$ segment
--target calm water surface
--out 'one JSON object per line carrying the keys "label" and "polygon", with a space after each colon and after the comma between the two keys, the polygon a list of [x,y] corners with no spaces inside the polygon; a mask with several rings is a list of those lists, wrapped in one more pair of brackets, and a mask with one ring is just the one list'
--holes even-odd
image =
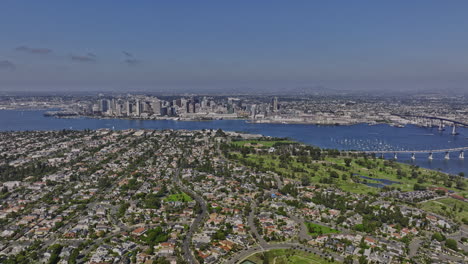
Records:
{"label": "calm water surface", "polygon": [[[468,146],[468,129],[463,128],[459,129],[460,134],[455,136],[450,135],[450,129],[440,132],[435,128],[425,128],[414,126],[408,126],[404,128],[398,128],[385,125],[377,125],[371,126],[364,124],[349,126],[329,126],[274,124],[250,124],[242,120],[189,121],[155,120],[94,119],[88,118],[66,119],[60,119],[42,116],[45,111],[32,111],[0,110],[0,131],[49,130],[72,129],[94,129],[105,128],[126,129],[130,128],[139,129],[186,129],[190,130],[211,129],[221,129],[229,131],[239,131],[277,137],[287,137],[304,143],[326,148],[334,148],[342,150],[423,150],[452,148]],[[410,154],[398,154],[398,161],[455,174],[463,171],[468,176],[468,157],[464,160],[458,160],[458,153],[451,153],[451,160],[443,159],[444,154],[434,154],[434,161],[427,160],[427,154],[416,154],[416,161],[411,161]],[[389,154],[386,158],[392,158]]]}

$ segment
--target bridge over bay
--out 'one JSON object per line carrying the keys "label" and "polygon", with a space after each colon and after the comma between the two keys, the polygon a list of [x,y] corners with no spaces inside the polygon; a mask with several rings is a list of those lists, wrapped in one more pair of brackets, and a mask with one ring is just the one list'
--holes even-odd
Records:
{"label": "bridge over bay", "polygon": [[357,153],[376,154],[391,154],[398,153],[396,154],[403,153],[442,153],[451,152],[464,151],[468,150],[468,146],[466,147],[453,148],[445,149],[425,150],[383,150],[363,151],[349,151],[352,153]]}
{"label": "bridge over bay", "polygon": [[446,121],[446,122],[455,124],[463,126],[468,127],[468,124],[466,123],[450,119],[441,117],[430,116],[422,115],[409,115],[393,114],[400,117],[402,117],[419,118],[424,119],[435,120]]}
{"label": "bridge over bay", "polygon": [[445,159],[450,159],[450,153],[453,152],[457,152],[459,153],[459,157],[460,159],[464,159],[464,151],[468,151],[468,146],[466,147],[451,148],[443,149],[421,150],[384,150],[362,151],[348,151],[348,153],[358,154],[362,153],[367,154],[379,154],[383,156],[385,154],[393,154],[395,160],[396,158],[397,160],[397,155],[400,154],[406,154],[404,153],[411,154],[411,159],[415,159],[415,154],[418,153],[426,153],[429,155],[428,158],[431,159],[433,158],[433,153],[445,153]]}

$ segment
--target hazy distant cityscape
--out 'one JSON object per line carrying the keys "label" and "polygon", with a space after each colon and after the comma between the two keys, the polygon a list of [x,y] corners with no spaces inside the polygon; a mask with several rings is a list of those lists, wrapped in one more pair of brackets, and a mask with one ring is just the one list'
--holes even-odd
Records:
{"label": "hazy distant cityscape", "polygon": [[[245,119],[258,123],[293,123],[331,125],[349,125],[361,123],[375,124],[380,123],[385,123],[397,126],[403,126],[407,124],[413,124],[425,126],[440,126],[442,122],[416,117],[434,117],[457,121],[457,126],[466,126],[468,122],[468,99],[463,97],[445,97],[431,96],[397,97],[327,96],[289,97],[267,96],[230,96],[232,97],[195,95],[189,96],[151,96],[137,95],[107,96],[102,94],[95,97],[64,96],[46,97],[0,97],[0,109],[42,109],[59,108],[59,111],[51,111],[47,115],[59,117],[71,117],[82,116],[102,118],[159,119],[190,120]],[[453,126],[453,122],[445,121],[442,126]]]}

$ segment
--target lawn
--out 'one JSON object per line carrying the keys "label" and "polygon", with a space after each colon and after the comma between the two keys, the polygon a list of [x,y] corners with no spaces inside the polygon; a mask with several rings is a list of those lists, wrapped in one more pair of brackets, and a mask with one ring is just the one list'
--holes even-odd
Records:
{"label": "lawn", "polygon": [[180,201],[181,202],[189,202],[193,200],[190,196],[184,193],[179,193],[177,194],[172,194],[166,197],[164,200],[170,202]]}
{"label": "lawn", "polygon": [[312,236],[317,236],[325,234],[328,234],[339,233],[339,231],[331,228],[313,223],[309,222],[307,222],[305,223],[308,229],[308,233]]}
{"label": "lawn", "polygon": [[[305,176],[309,177],[311,184],[327,184],[335,186],[345,191],[361,194],[370,193],[378,193],[380,188],[372,187],[363,183],[364,179],[359,179],[359,175],[372,178],[389,180],[397,182],[388,186],[397,188],[403,191],[413,191],[414,185],[420,181],[420,185],[427,187],[435,186],[447,188],[464,195],[466,191],[461,191],[454,188],[445,186],[447,177],[439,172],[395,162],[378,159],[352,158],[348,167],[345,162],[346,157],[332,157],[328,156],[319,161],[315,161],[309,160],[307,163],[295,156],[291,156],[286,163],[282,163],[278,154],[273,153],[267,154],[248,154],[244,159],[239,152],[231,152],[231,157],[249,166],[254,166],[265,171],[272,171],[286,178],[290,178],[298,180]],[[371,180],[367,180],[368,183],[378,183],[377,181]],[[325,179],[332,180],[332,182],[324,182]],[[334,178],[330,177],[331,173],[334,173]],[[355,181],[350,177],[354,175]],[[413,172],[417,173],[413,178]]]}
{"label": "lawn", "polygon": [[244,140],[240,141],[234,141],[231,143],[237,146],[245,146],[246,144],[255,145],[261,145],[261,147],[262,147],[268,148],[273,146],[277,143],[286,144],[292,143],[291,144],[296,143],[298,143],[293,141],[287,140],[247,140]]}
{"label": "lawn", "polygon": [[337,263],[335,262],[331,262],[315,254],[297,250],[275,249],[265,252],[258,253],[251,256],[246,259],[252,262],[258,264],[264,263],[264,257],[268,258],[268,263],[283,264],[314,264]]}
{"label": "lawn", "polygon": [[443,198],[434,200],[422,203],[421,209],[428,211],[433,212],[440,215],[446,216],[457,221],[462,222],[468,223],[468,204],[464,202],[451,198]]}

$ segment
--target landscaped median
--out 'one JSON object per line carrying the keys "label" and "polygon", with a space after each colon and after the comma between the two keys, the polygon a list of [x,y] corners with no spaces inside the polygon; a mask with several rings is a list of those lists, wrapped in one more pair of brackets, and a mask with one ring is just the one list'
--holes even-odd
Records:
{"label": "landscaped median", "polygon": [[314,237],[327,234],[334,234],[339,233],[339,231],[329,227],[309,222],[305,222],[305,224],[308,230],[308,234]]}
{"label": "landscaped median", "polygon": [[176,201],[183,202],[189,202],[194,200],[191,197],[185,193],[178,193],[176,194],[172,194],[167,196],[164,200],[168,202],[178,202]]}

